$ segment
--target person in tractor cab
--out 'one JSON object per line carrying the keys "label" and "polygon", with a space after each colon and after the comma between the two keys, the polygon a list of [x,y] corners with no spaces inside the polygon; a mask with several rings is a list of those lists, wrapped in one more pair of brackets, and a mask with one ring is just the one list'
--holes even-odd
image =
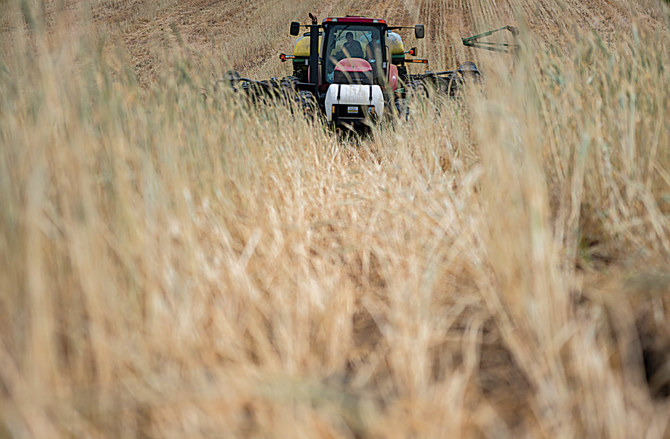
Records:
{"label": "person in tractor cab", "polygon": [[348,31],[346,34],[346,41],[343,46],[343,51],[347,57],[354,58],[363,58],[363,51],[360,42],[354,40],[353,33]]}

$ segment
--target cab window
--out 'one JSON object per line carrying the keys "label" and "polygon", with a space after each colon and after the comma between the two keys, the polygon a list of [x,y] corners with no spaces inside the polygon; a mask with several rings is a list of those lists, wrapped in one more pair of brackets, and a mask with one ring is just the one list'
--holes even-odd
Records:
{"label": "cab window", "polygon": [[337,24],[331,25],[327,33],[327,39],[325,43],[325,78],[326,82],[333,83],[335,65],[344,58],[361,58],[367,60],[371,64],[376,76],[381,76],[376,72],[381,70],[383,53],[381,46],[381,33],[379,27],[361,24]]}

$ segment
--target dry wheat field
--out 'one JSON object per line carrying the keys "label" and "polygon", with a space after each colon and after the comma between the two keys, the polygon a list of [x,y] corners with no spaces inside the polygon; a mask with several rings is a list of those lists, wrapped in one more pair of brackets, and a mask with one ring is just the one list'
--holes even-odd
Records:
{"label": "dry wheat field", "polygon": [[[662,0],[347,0],[327,2],[312,0],[1,0],[0,5],[0,438],[520,438],[670,438],[670,4]],[[290,74],[276,54],[291,51],[290,20],[306,21],[309,11],[320,17],[355,14],[384,18],[396,25],[426,24],[426,39],[416,42],[406,35],[437,71],[474,59],[486,79],[458,100],[415,101],[408,121],[381,124],[364,138],[335,136],[320,119],[296,114],[286,107],[252,107],[216,82],[231,68],[258,79]],[[519,26],[522,50],[515,56],[463,48],[459,38],[507,24]]]}

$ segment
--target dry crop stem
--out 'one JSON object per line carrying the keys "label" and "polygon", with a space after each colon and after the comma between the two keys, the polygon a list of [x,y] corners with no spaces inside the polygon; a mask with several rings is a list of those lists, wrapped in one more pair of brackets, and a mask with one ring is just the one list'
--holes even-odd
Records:
{"label": "dry crop stem", "polygon": [[[637,20],[642,12],[630,9],[631,28],[605,41],[566,18],[560,45],[549,45],[530,29],[523,29],[524,50],[512,68],[484,54],[480,62],[491,67],[482,90],[469,89],[465,101],[416,104],[410,121],[377,127],[369,139],[344,141],[331,134],[318,119],[298,117],[285,107],[251,107],[226,91],[213,92],[211,76],[224,70],[221,60],[195,56],[186,43],[174,43],[154,81],[137,80],[133,62],[108,46],[95,26],[62,33],[45,23],[30,1],[5,3],[11,22],[1,36],[0,84],[0,437],[452,437],[456,436],[535,437],[668,437],[670,330],[670,173],[670,69],[667,9],[658,15],[663,31]],[[422,19],[439,21],[457,5],[468,9],[474,28],[494,16],[486,1],[409,5]],[[504,11],[529,11],[527,2],[510,3]],[[427,49],[448,60],[448,49]],[[330,9],[347,12],[346,2]]]}

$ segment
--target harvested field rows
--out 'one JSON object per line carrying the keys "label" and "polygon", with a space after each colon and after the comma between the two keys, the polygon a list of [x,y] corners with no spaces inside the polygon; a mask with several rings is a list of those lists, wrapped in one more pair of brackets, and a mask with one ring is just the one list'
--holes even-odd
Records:
{"label": "harvested field rows", "polygon": [[[341,14],[360,14],[384,17],[391,23],[406,25],[416,22],[426,23],[429,38],[420,44],[421,51],[433,61],[435,71],[450,68],[469,57],[477,58],[480,54],[465,53],[460,43],[460,38],[511,23],[516,24],[519,17],[526,21],[533,34],[546,44],[565,46],[561,33],[569,31],[571,25],[576,25],[583,31],[595,30],[607,42],[611,43],[617,30],[622,33],[630,33],[633,16],[656,29],[666,26],[656,10],[644,2],[631,2],[624,0],[600,0],[586,4],[580,1],[564,0],[558,2],[538,1],[502,0],[495,2],[476,0],[432,0],[368,2],[345,1],[326,4],[306,1],[288,4],[277,2],[190,1],[163,1],[148,9],[146,1],[102,1],[94,3],[93,18],[103,26],[111,30],[120,29],[122,42],[128,49],[140,78],[156,78],[164,53],[151,53],[153,44],[167,39],[174,43],[174,29],[182,36],[187,47],[194,53],[209,57],[214,56],[227,60],[235,70],[264,77],[287,75],[287,67],[277,64],[277,53],[290,51],[293,43],[287,32],[287,23],[293,20],[305,20],[309,11],[320,17]],[[241,32],[255,26],[263,32]]]}

